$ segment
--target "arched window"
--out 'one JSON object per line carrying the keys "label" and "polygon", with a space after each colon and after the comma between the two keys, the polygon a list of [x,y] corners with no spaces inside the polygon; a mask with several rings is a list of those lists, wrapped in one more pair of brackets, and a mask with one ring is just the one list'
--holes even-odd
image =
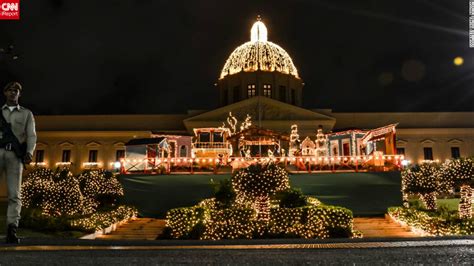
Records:
{"label": "arched window", "polygon": [[180,148],[180,157],[187,157],[187,147],[184,145],[183,144]]}

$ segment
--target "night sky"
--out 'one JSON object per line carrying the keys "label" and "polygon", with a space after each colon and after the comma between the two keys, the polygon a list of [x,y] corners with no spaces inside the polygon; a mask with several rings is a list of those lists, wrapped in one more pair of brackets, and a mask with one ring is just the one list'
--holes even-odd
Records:
{"label": "night sky", "polygon": [[[217,91],[214,85],[227,58],[236,47],[250,39],[250,29],[259,13],[267,27],[269,40],[280,45],[290,54],[304,82],[304,108],[330,108],[337,112],[392,111],[474,111],[474,50],[469,48],[468,0],[425,0],[319,1],[315,0],[297,1],[218,1],[86,0],[21,0],[20,21],[0,21],[0,47],[14,46],[12,51],[6,50],[0,57],[0,82],[2,86],[14,78],[25,86],[21,103],[39,115],[64,114],[138,114],[183,113],[192,109],[211,109],[217,106]],[[452,60],[458,56],[464,57],[464,64],[456,67]],[[13,54],[18,54],[20,58],[13,60]]]}

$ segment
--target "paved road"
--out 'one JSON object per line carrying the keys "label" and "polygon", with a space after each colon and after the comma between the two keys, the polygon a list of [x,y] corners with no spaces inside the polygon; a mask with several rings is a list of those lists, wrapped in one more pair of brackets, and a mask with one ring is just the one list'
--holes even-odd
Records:
{"label": "paved road", "polygon": [[403,264],[438,264],[442,263],[457,264],[472,264],[474,260],[474,246],[457,246],[455,247],[440,247],[432,248],[428,247],[404,248],[353,249],[319,249],[315,250],[307,249],[261,250],[133,250],[120,251],[108,250],[76,251],[48,251],[0,252],[0,265],[6,265],[88,265],[92,264],[109,265],[139,265],[162,264],[248,264],[254,265],[271,264],[382,264],[390,263]]}
{"label": "paved road", "polygon": [[469,264],[474,263],[474,239],[456,239],[444,240],[432,239],[421,241],[389,241],[322,243],[260,243],[256,245],[251,242],[221,245],[217,243],[213,245],[193,244],[175,245],[182,242],[175,242],[171,245],[161,242],[148,241],[146,246],[141,243],[122,245],[114,245],[110,242],[106,245],[93,245],[89,243],[72,245],[72,242],[65,245],[22,245],[14,250],[15,246],[0,245],[0,265],[7,265],[63,265],[118,264],[122,265],[177,264],[249,264],[253,265],[270,264],[379,264],[393,263],[400,264],[458,264],[462,263]]}

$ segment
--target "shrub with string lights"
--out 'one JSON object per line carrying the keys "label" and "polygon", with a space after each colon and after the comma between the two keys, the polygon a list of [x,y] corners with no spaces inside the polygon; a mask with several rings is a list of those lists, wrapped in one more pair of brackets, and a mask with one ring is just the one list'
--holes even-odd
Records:
{"label": "shrub with string lights", "polygon": [[69,223],[72,229],[92,231],[106,228],[119,221],[127,220],[136,217],[139,211],[136,208],[128,206],[120,206],[115,209],[104,212],[97,212],[88,217],[75,219],[71,220]]}
{"label": "shrub with string lights", "polygon": [[222,239],[243,239],[269,237],[289,237],[312,238],[343,237],[353,237],[352,214],[350,210],[339,207],[322,205],[320,201],[315,198],[305,196],[298,190],[290,189],[288,175],[285,170],[272,164],[253,166],[240,171],[231,179],[232,183],[225,181],[214,183],[215,198],[206,199],[193,207],[173,209],[167,212],[167,231],[171,238],[188,239],[186,238],[215,240]]}
{"label": "shrub with string lights", "polygon": [[253,209],[235,208],[227,208],[223,209],[217,209],[209,211],[204,222],[205,226],[205,230],[201,238],[202,239],[216,240],[223,239],[251,239],[254,232],[254,228],[253,224],[256,218],[255,212]]}
{"label": "shrub with string lights", "polygon": [[173,238],[187,239],[188,238],[199,238],[202,233],[201,231],[203,226],[204,216],[205,209],[196,205],[195,207],[183,208],[179,208],[173,209],[167,212],[166,219],[166,227],[170,229],[170,236]]}
{"label": "shrub with string lights", "polygon": [[22,185],[22,203],[25,208],[37,209],[27,213],[39,213],[47,219],[47,217],[63,217],[62,221],[68,221],[69,226],[86,230],[93,228],[102,228],[109,225],[112,221],[117,222],[124,217],[126,218],[136,215],[136,209],[125,206],[121,206],[105,212],[96,212],[98,208],[106,205],[109,207],[116,202],[117,197],[123,195],[123,188],[115,177],[102,170],[84,173],[76,177],[66,168],[55,170],[46,169],[37,169],[31,172],[25,179]]}
{"label": "shrub with string lights", "polygon": [[41,208],[45,200],[48,195],[51,188],[54,184],[52,177],[54,176],[54,172],[52,170],[43,168],[38,168],[28,174],[28,176],[23,180],[21,194],[22,192],[22,205],[26,208]]}
{"label": "shrub with string lights", "polygon": [[436,196],[440,188],[440,181],[439,175],[440,165],[435,163],[425,163],[420,165],[416,165],[413,167],[402,170],[402,192],[405,194],[418,194],[427,209],[432,210],[436,210]]}
{"label": "shrub with string lights", "polygon": [[474,181],[474,162],[473,158],[460,158],[458,159],[454,159],[449,161],[444,164],[441,173],[442,178],[444,183],[450,184],[451,186],[460,187],[460,196],[461,196],[459,204],[459,217],[463,219],[468,219],[472,218],[472,195],[473,193],[472,188]]}
{"label": "shrub with string lights", "polygon": [[262,221],[268,221],[269,217],[270,201],[270,197],[276,194],[277,192],[289,189],[289,180],[288,173],[282,168],[272,163],[266,164],[256,164],[241,170],[232,177],[232,185],[236,194],[236,200],[238,203],[253,202],[256,210],[257,210],[258,219]]}
{"label": "shrub with string lights", "polygon": [[393,207],[388,209],[388,214],[395,220],[411,227],[413,231],[423,235],[439,236],[462,235],[470,235],[474,234],[474,221],[471,219],[449,219],[437,216],[433,216],[426,212],[412,208]]}
{"label": "shrub with string lights", "polygon": [[82,200],[83,198],[77,179],[66,169],[54,172],[48,169],[36,169],[28,175],[22,186],[22,204],[27,208],[40,208],[44,216],[57,216],[83,214],[88,208],[88,206],[83,204]]}
{"label": "shrub with string lights", "polygon": [[77,177],[80,183],[81,190],[84,196],[84,200],[97,208],[99,208],[105,205],[112,205],[116,203],[119,197],[124,196],[123,188],[119,182],[114,176],[111,172],[99,169],[100,170],[89,170],[85,171]]}
{"label": "shrub with string lights", "polygon": [[294,208],[271,208],[271,217],[269,230],[270,234],[282,237],[321,238],[336,237],[349,237],[353,236],[353,219],[352,212],[345,208],[334,206],[321,205],[317,206],[309,206]]}

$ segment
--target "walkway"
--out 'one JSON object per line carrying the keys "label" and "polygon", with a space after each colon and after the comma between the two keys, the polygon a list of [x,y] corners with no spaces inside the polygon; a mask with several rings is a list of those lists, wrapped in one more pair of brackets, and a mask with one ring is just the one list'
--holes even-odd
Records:
{"label": "walkway", "polygon": [[155,240],[158,235],[162,233],[165,227],[165,220],[156,219],[152,218],[136,218],[119,226],[116,231],[111,232],[110,234],[98,236],[97,239],[106,240]]}
{"label": "walkway", "polygon": [[399,238],[418,237],[420,236],[403,227],[393,221],[389,217],[383,218],[374,217],[370,218],[354,218],[354,229],[362,232],[364,238]]}

